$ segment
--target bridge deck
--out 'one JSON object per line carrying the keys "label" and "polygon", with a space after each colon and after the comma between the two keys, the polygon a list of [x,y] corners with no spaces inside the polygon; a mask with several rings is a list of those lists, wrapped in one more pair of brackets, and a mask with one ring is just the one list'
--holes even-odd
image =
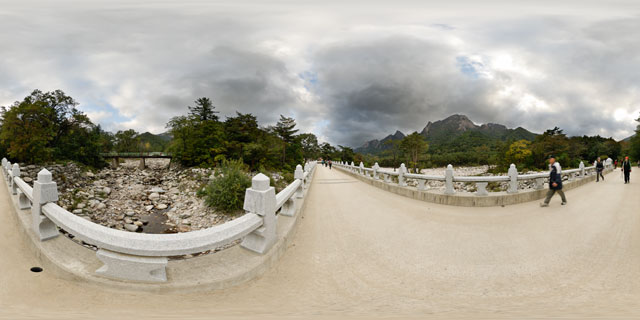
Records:
{"label": "bridge deck", "polygon": [[155,152],[148,152],[136,153],[132,152],[130,153],[101,153],[101,157],[109,159],[110,158],[169,158],[169,159],[173,158],[172,154],[167,153]]}
{"label": "bridge deck", "polygon": [[370,186],[336,170],[319,167],[308,197],[307,210],[293,244],[278,264],[261,278],[250,283],[222,291],[176,295],[118,292],[55,277],[46,272],[34,274],[27,270],[38,263],[12,227],[10,203],[4,183],[0,190],[0,317],[36,314],[54,317],[114,316],[127,317],[174,316],[184,318],[191,316],[242,315],[253,317],[260,315],[318,315],[329,317],[345,313],[361,316],[420,316],[428,313],[444,318],[467,316],[496,318],[549,317],[583,317],[597,315],[607,318],[640,316],[640,180],[624,186],[618,172],[607,175],[604,183],[592,183],[567,192],[569,204],[561,207],[556,195],[549,208],[541,208],[534,202],[499,208],[468,208],[437,205],[401,197]]}

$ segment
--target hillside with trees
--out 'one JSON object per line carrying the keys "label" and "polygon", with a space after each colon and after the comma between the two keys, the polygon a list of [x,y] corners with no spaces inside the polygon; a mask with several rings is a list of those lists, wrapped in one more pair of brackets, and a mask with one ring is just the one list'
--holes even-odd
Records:
{"label": "hillside with trees", "polygon": [[[449,164],[458,165],[495,165],[495,171],[505,171],[512,162],[522,169],[546,169],[546,161],[552,153],[565,167],[577,167],[580,161],[591,163],[598,157],[618,159],[629,153],[635,159],[639,159],[640,154],[633,153],[640,148],[640,140],[635,146],[633,138],[628,142],[618,142],[611,138],[596,136],[569,137],[559,128],[550,129],[539,135],[530,132],[523,128],[510,129],[498,124],[490,124],[476,125],[464,115],[453,115],[443,120],[428,123],[420,133],[415,132],[407,136],[387,135],[385,144],[375,140],[367,142],[355,151],[362,152],[361,157],[368,166],[377,161],[381,166],[397,167],[403,162],[413,169],[445,166]],[[417,144],[417,136],[422,137],[422,142]],[[417,147],[407,148],[409,144]]]}
{"label": "hillside with trees", "polygon": [[335,147],[328,143],[320,143],[313,133],[299,133],[295,119],[282,115],[274,126],[260,126],[255,115],[239,112],[222,120],[211,99],[204,97],[196,99],[193,106],[185,108],[186,114],[172,118],[167,124],[168,132],[157,135],[148,132],[140,133],[132,129],[123,130],[113,133],[104,131],[77,108],[78,103],[60,90],[45,93],[35,89],[30,95],[10,106],[0,108],[0,153],[11,161],[37,164],[55,161],[74,161],[97,168],[107,165],[100,153],[121,152],[168,152],[173,154],[175,160],[186,167],[214,167],[226,160],[240,160],[252,171],[265,170],[292,172],[297,164],[304,163],[305,159],[330,158],[335,160],[354,161],[355,153],[351,148],[342,146]]}

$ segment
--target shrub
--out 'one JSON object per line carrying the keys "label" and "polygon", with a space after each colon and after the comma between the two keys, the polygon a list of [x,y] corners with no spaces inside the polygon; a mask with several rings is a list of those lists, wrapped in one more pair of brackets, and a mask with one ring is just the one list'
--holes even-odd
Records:
{"label": "shrub", "polygon": [[290,172],[285,172],[283,175],[283,177],[284,181],[288,184],[293,182],[294,180],[294,174]]}
{"label": "shrub", "polygon": [[217,177],[208,184],[204,192],[205,203],[209,206],[222,210],[228,213],[242,209],[246,189],[251,186],[251,178],[246,174],[244,162],[237,160],[223,160],[220,168],[217,172]]}

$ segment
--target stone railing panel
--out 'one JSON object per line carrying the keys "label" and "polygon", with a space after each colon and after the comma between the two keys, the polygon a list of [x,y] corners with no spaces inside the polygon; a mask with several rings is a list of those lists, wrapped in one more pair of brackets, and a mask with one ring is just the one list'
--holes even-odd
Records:
{"label": "stone railing panel", "polygon": [[[381,169],[376,162],[371,168],[367,168],[361,163],[359,167],[354,166],[353,161],[350,166],[348,163],[341,162],[336,164],[337,167],[362,175],[368,176],[367,172],[372,172],[371,176],[373,180],[381,180],[388,184],[394,184],[392,177],[397,177],[399,187],[407,187],[407,178],[417,182],[416,189],[420,191],[427,191],[427,181],[439,181],[444,182],[444,195],[455,195],[454,182],[476,183],[476,196],[484,197],[490,194],[487,189],[489,183],[494,182],[507,182],[507,194],[514,194],[519,192],[519,181],[533,180],[534,190],[540,190],[545,188],[545,182],[549,176],[549,172],[529,174],[519,174],[515,165],[511,164],[506,176],[455,176],[452,165],[447,165],[444,176],[437,176],[411,173],[407,173],[407,167],[403,164],[394,172]],[[595,171],[595,166],[586,167],[582,161],[577,169],[562,170],[561,175],[571,181],[592,175]],[[607,170],[611,170],[612,166],[609,161],[606,164]]]}

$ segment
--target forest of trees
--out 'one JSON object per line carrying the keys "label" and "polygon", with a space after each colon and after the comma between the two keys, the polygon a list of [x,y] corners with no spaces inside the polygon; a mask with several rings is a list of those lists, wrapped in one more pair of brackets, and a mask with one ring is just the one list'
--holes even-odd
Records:
{"label": "forest of trees", "polygon": [[261,127],[254,115],[238,113],[221,121],[211,100],[205,97],[197,99],[185,115],[172,118],[167,125],[168,133],[160,135],[145,133],[141,134],[132,129],[112,133],[102,130],[100,126],[93,124],[87,116],[76,108],[79,103],[59,90],[45,93],[35,89],[30,95],[8,107],[0,108],[0,153],[13,161],[28,163],[42,163],[54,161],[70,160],[98,168],[107,165],[100,153],[160,151],[170,152],[178,162],[185,166],[212,167],[226,160],[241,160],[252,170],[266,169],[291,172],[306,159],[329,158],[353,162],[355,155],[351,148],[341,146],[335,147],[327,143],[320,143],[313,133],[299,133],[294,118],[282,116],[275,126]]}

